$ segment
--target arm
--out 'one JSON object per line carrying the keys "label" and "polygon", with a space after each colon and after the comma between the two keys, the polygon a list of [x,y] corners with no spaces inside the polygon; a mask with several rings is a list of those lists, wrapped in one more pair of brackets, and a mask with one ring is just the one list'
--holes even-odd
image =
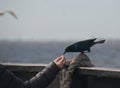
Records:
{"label": "arm", "polygon": [[62,56],[57,58],[52,62],[44,69],[42,69],[44,70],[40,72],[35,76],[29,80],[25,82],[25,84],[26,88],[44,88],[48,86],[55,78],[59,71],[63,66],[65,62],[65,58]]}
{"label": "arm", "polygon": [[0,65],[0,88],[23,88],[24,84],[23,86],[24,83],[23,80],[14,75],[12,72],[7,69],[5,69],[7,68],[2,65]]}

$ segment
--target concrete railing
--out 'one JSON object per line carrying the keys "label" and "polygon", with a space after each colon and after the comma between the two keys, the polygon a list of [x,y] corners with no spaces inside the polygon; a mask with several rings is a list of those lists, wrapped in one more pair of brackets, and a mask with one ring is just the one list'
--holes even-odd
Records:
{"label": "concrete railing", "polygon": [[[71,83],[71,88],[120,88],[120,69],[114,69],[99,67],[79,67],[78,69],[77,67],[73,76],[72,85]],[[8,69],[15,73],[18,76],[22,79],[24,80],[28,80],[44,68],[47,64],[17,64],[11,63],[13,64],[9,63],[3,63],[3,65],[6,65]],[[57,76],[56,78],[48,88],[59,88],[59,77]]]}

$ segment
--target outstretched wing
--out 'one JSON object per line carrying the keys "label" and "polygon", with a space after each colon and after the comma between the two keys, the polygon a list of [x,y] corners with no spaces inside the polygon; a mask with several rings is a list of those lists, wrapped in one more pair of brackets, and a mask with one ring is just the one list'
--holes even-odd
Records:
{"label": "outstretched wing", "polygon": [[7,11],[5,12],[7,12],[13,16],[14,18],[18,19],[18,18],[14,12],[9,10]]}
{"label": "outstretched wing", "polygon": [[14,12],[10,10],[6,10],[8,11],[0,11],[0,16],[2,16],[7,13],[8,13],[14,17],[15,19],[19,19],[18,18]]}

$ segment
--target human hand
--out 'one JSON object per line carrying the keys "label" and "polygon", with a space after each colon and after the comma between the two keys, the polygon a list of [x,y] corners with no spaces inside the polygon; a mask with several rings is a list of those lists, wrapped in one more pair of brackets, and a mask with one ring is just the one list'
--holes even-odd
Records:
{"label": "human hand", "polygon": [[61,69],[65,63],[66,61],[65,57],[63,55],[59,57],[58,57],[53,61],[58,67],[59,68]]}

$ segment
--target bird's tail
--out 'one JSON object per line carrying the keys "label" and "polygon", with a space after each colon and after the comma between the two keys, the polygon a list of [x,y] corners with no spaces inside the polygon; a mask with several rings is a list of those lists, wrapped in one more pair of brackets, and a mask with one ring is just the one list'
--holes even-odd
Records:
{"label": "bird's tail", "polygon": [[100,44],[105,42],[105,40],[102,40],[94,42],[94,44]]}

